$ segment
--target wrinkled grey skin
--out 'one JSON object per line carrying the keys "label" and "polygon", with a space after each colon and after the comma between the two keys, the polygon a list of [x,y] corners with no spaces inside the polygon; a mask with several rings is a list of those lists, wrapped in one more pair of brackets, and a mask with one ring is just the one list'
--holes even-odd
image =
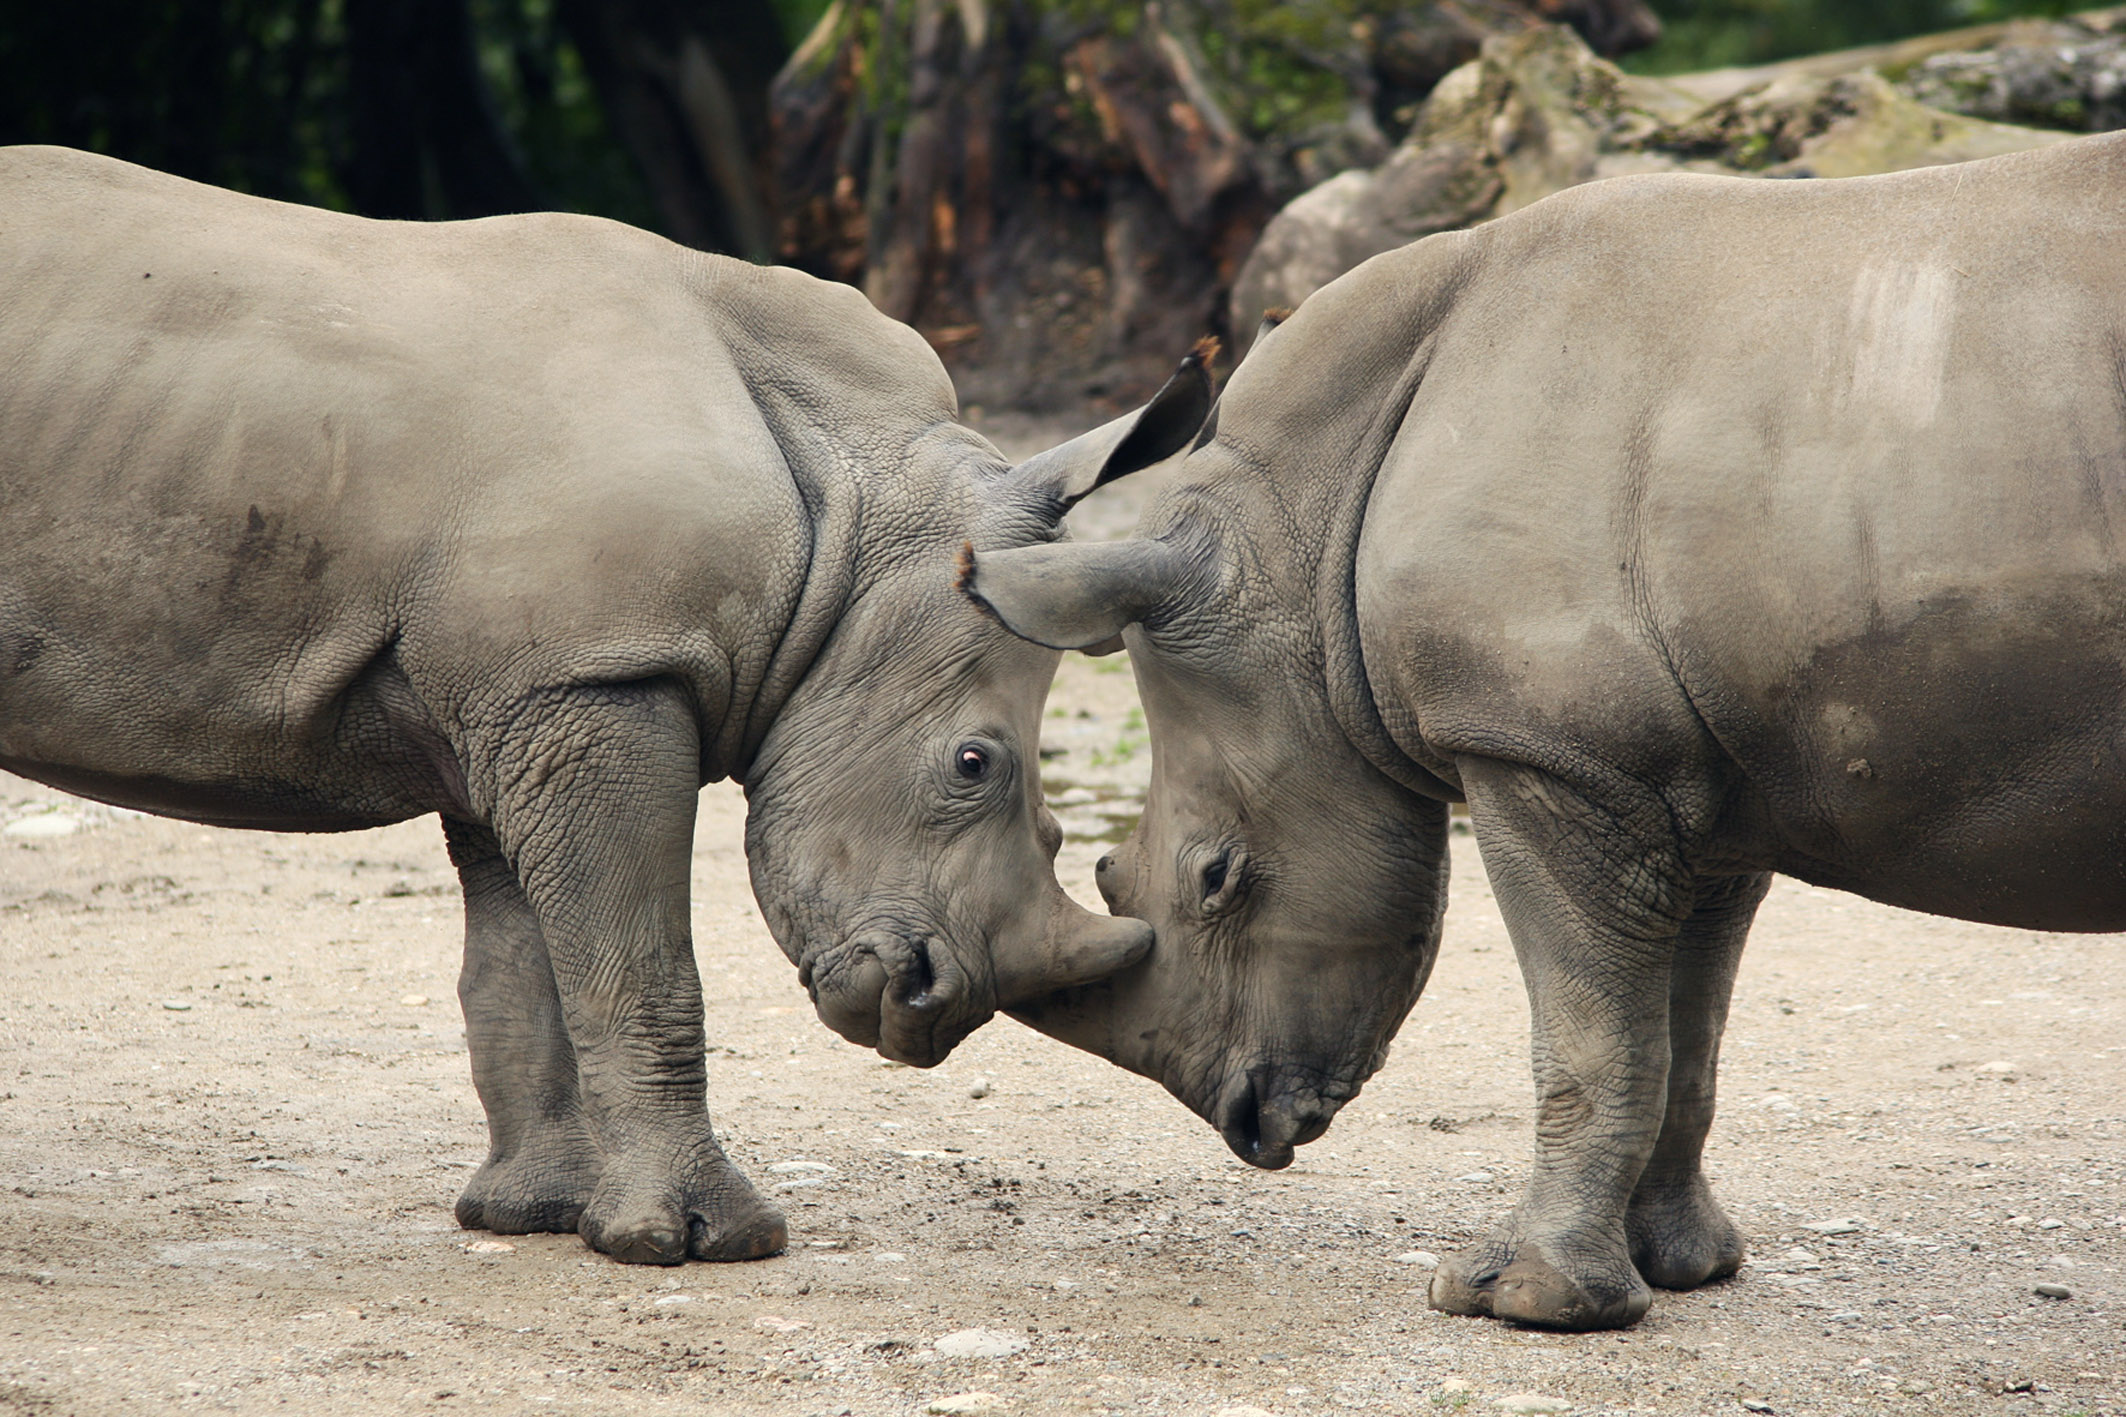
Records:
{"label": "wrinkled grey skin", "polygon": [[1281,1165],[1358,1088],[1423,980],[1438,928],[1446,800],[1464,797],[1531,996],[1538,1111],[1534,1172],[1522,1202],[1481,1244],[1442,1263],[1430,1292],[1435,1307],[1568,1329],[1630,1324],[1651,1295],[1733,1273],[1744,1249],[1700,1170],[1725,1014],[1743,940],[1773,871],[1932,913],[2048,931],[2126,928],[2126,563],[2126,136],[2104,136],[1966,166],[1847,181],[1779,183],[1669,176],[1594,183],[1487,226],[1383,255],[1313,297],[1234,374],[1206,442],[1130,543],[1014,550],[979,557],[969,588],[1020,633],[1055,647],[1094,643],[1125,624],[1155,749],[1145,822],[1099,873],[1112,906],[1155,924],[1155,950],[1131,972],[1021,1008],[1036,1025],[1166,1081],[1252,1161]]}
{"label": "wrinkled grey skin", "polygon": [[1055,654],[1008,637],[951,588],[955,550],[1043,541],[1084,485],[1185,443],[1209,402],[1207,382],[1129,445],[1129,421],[1013,469],[955,418],[951,387],[927,346],[845,287],[695,253],[609,222],[553,214],[444,225],[378,223],[237,196],[78,152],[0,149],[0,767],[105,801],[213,824],[295,831],[352,829],[439,812],[467,900],[461,1002],[493,1150],[457,1205],[462,1224],[505,1232],[577,1228],[597,1250],[637,1262],[748,1258],[781,1248],[786,1225],[721,1154],[704,1107],[703,1005],[689,938],[688,868],[698,788],[728,774],[747,784],[753,879],[766,918],[834,1028],[899,1060],[931,1064],[999,1006],[1130,963],[1149,947],[1148,927],[1081,911],[1052,879],[1057,829],[1040,802],[1033,744]]}

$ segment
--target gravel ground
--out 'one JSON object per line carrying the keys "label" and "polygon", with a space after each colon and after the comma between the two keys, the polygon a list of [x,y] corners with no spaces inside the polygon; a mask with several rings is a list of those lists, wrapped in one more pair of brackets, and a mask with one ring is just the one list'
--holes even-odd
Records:
{"label": "gravel ground", "polygon": [[[496,1239],[455,1229],[449,1208],[485,1148],[453,998],[458,925],[453,879],[433,822],[314,838],[221,831],[115,812],[0,776],[0,1413],[89,1414],[164,1411],[828,1414],[893,1417],[933,1410],[1130,1414],[1891,1412],[2126,1414],[2126,1119],[2121,938],[2052,936],[1938,921],[1785,881],[1767,901],[1739,989],[1709,1166],[1753,1253],[1736,1280],[1657,1303],[1629,1333],[1566,1337],[1435,1315],[1423,1306],[1429,1256],[1469,1241],[1512,1204],[1529,1152],[1526,1005],[1473,842],[1458,834],[1446,942],[1436,974],[1383,1072],[1288,1172],[1252,1172],[1157,1087],[1000,1020],[929,1073],[883,1063],[823,1030],[750,904],[734,788],[704,792],[695,862],[695,934],[708,999],[710,1102],[729,1151],[789,1209],[792,1248],[767,1262],[657,1270],[613,1265],[568,1236]],[[1050,709],[1048,783],[1072,837],[1058,869],[1090,901],[1091,861],[1135,809],[1149,757],[1123,663],[1067,658]],[[1099,532],[1127,523],[1127,505],[1093,511]]]}

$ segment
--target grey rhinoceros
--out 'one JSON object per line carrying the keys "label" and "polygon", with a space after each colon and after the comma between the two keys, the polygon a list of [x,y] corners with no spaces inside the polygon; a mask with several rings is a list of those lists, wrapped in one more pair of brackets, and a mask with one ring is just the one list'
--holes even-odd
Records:
{"label": "grey rhinoceros", "polygon": [[1091,483],[1185,444],[1209,405],[1209,382],[1191,364],[1145,412],[1014,468],[956,418],[951,386],[927,345],[846,287],[698,253],[607,221],[549,214],[440,225],[381,223],[239,196],[82,153],[0,148],[0,768],[106,801],[209,823],[298,831],[353,829],[439,812],[467,902],[461,1002],[493,1150],[457,1205],[462,1224],[509,1232],[573,1228],[617,1259],[660,1263],[759,1256],[782,1247],[786,1225],[721,1154],[705,1109],[704,1008],[689,938],[688,867],[698,788],[727,775],[748,788],[750,868],[764,915],[833,1027],[893,1058],[933,1063],[997,1007],[1135,960],[1150,930],[1072,905],[1050,872],[1060,834],[1041,802],[1033,747],[1054,656],[1005,635],[952,590],[952,549],[1054,538],[1062,509]]}
{"label": "grey rhinoceros", "polygon": [[1436,956],[1448,802],[1464,799],[1531,996],[1538,1117],[1527,1195],[1485,1240],[1438,1268],[1433,1306],[1571,1329],[1630,1324],[1658,1286],[1688,1288],[1737,1269],[1744,1246],[1700,1172],[1728,997],[1751,918],[1774,871],[1932,913],[2043,930],[2120,930],[2126,919],[2126,134],[1950,168],[1836,182],[1636,177],[1576,188],[1495,223],[1384,254],[1314,295],[1235,372],[1202,442],[1130,540],[978,555],[965,584],[1013,629],[1049,646],[1094,646],[1125,627],[1156,754],[1144,821],[1098,872],[1111,905],[1154,923],[1154,950],[1128,973],[1021,1008],[1036,1026],[1160,1079],[1258,1165],[1285,1165],[1377,1067]]}

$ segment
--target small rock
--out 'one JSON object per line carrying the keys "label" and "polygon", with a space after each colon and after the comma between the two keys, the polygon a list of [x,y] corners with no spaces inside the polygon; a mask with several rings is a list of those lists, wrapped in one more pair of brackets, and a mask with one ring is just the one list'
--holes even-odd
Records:
{"label": "small rock", "polygon": [[1492,1183],[1496,1178],[1492,1172],[1482,1170],[1478,1170],[1457,1177],[1457,1181],[1479,1184]]}
{"label": "small rock", "polygon": [[407,994],[400,999],[401,1005],[409,1007],[424,1007],[430,1002],[429,996],[421,994]]}
{"label": "small rock", "polygon": [[1396,1263],[1413,1265],[1428,1269],[1437,1268],[1440,1258],[1432,1252],[1421,1250],[1411,1250],[1395,1256]]}
{"label": "small rock", "polygon": [[880,1263],[898,1263],[905,1262],[906,1258],[904,1253],[887,1251],[877,1253],[873,1258]]}
{"label": "small rock", "polygon": [[979,1078],[969,1087],[968,1092],[969,1097],[977,1100],[989,1096],[992,1090],[992,1084],[988,1078]]}
{"label": "small rock", "polygon": [[2017,1066],[2012,1060],[1998,1059],[1978,1065],[1975,1071],[1993,1074],[2008,1074],[2017,1071]]}
{"label": "small rock", "polygon": [[1781,1258],[1785,1261],[1799,1264],[1818,1263],[1818,1256],[1804,1247],[1795,1246],[1786,1251]]}
{"label": "small rock", "polygon": [[2057,1218],[2047,1218],[2039,1222],[2038,1228],[2042,1230],[2057,1230],[2065,1227],[2065,1222]]}
{"label": "small rock", "polygon": [[943,1417],[964,1417],[1001,1411],[1006,1406],[1005,1399],[996,1394],[984,1391],[970,1391],[932,1399],[923,1411]]}
{"label": "small rock", "polygon": [[1506,1412],[1528,1414],[1546,1414],[1563,1413],[1571,1410],[1572,1403],[1564,1399],[1528,1393],[1506,1395],[1494,1400],[1493,1405]]}
{"label": "small rock", "polygon": [[1466,1393],[1472,1390],[1471,1385],[1467,1380],[1454,1377],[1449,1377],[1441,1381],[1438,1386],[1438,1391],[1443,1394],[1449,1394]]}
{"label": "small rock", "polygon": [[1251,1405],[1233,1405],[1216,1409],[1212,1417],[1274,1417],[1269,1411],[1260,1407]]}
{"label": "small rock", "polygon": [[0,835],[21,839],[47,839],[67,836],[80,829],[82,824],[79,819],[60,812],[49,812],[16,820],[0,829]]}
{"label": "small rock", "polygon": [[1857,1218],[1843,1218],[1805,1224],[1802,1228],[1827,1236],[1838,1236],[1859,1233],[1864,1229],[1864,1223]]}
{"label": "small rock", "polygon": [[804,1330],[813,1327],[812,1321],[789,1318],[777,1315],[761,1315],[754,1320],[754,1326],[767,1332],[780,1333],[789,1333]]}
{"label": "small rock", "polygon": [[836,1168],[826,1163],[804,1160],[793,1160],[771,1163],[766,1169],[771,1175],[823,1175],[832,1174]]}
{"label": "small rock", "polygon": [[823,1186],[827,1184],[824,1178],[816,1177],[807,1177],[777,1183],[775,1189],[780,1192],[787,1192]]}
{"label": "small rock", "polygon": [[1028,1346],[1027,1340],[1017,1334],[995,1330],[973,1328],[954,1332],[940,1337],[933,1345],[936,1352],[943,1357],[958,1359],[984,1359],[1008,1357],[1024,1351]]}
{"label": "small rock", "polygon": [[515,1252],[516,1246],[509,1242],[496,1239],[483,1239],[466,1243],[461,1247],[464,1252],[475,1254],[490,1254]]}
{"label": "small rock", "polygon": [[2056,1283],[2047,1282],[2037,1284],[2034,1291],[2038,1296],[2056,1300],[2065,1300],[2072,1297],[2072,1292],[2067,1286]]}
{"label": "small rock", "polygon": [[695,1296],[681,1293],[662,1295],[653,1299],[651,1304],[655,1307],[671,1307],[695,1302]]}
{"label": "small rock", "polygon": [[1767,1414],[1773,1413],[1775,1410],[1771,1404],[1755,1399],[1740,1399],[1740,1405],[1746,1410],[1754,1413]]}
{"label": "small rock", "polygon": [[1860,1322],[1864,1316],[1858,1311],[1840,1311],[1829,1315],[1827,1321],[1837,1323]]}
{"label": "small rock", "polygon": [[181,1012],[192,1010],[193,1004],[180,1000],[170,999],[162,1001],[161,1006],[165,1010]]}

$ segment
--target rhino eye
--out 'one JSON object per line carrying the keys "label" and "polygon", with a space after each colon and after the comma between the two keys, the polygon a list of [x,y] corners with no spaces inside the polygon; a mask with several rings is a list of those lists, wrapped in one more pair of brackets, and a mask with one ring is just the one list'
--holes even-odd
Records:
{"label": "rhino eye", "polygon": [[970,781],[978,781],[986,775],[990,766],[989,754],[979,746],[971,743],[962,745],[955,751],[954,760],[955,769],[961,777]]}
{"label": "rhino eye", "polygon": [[1229,850],[1221,852],[1216,858],[1206,865],[1203,871],[1203,896],[1208,899],[1218,894],[1223,888],[1227,881],[1231,865],[1231,854]]}

